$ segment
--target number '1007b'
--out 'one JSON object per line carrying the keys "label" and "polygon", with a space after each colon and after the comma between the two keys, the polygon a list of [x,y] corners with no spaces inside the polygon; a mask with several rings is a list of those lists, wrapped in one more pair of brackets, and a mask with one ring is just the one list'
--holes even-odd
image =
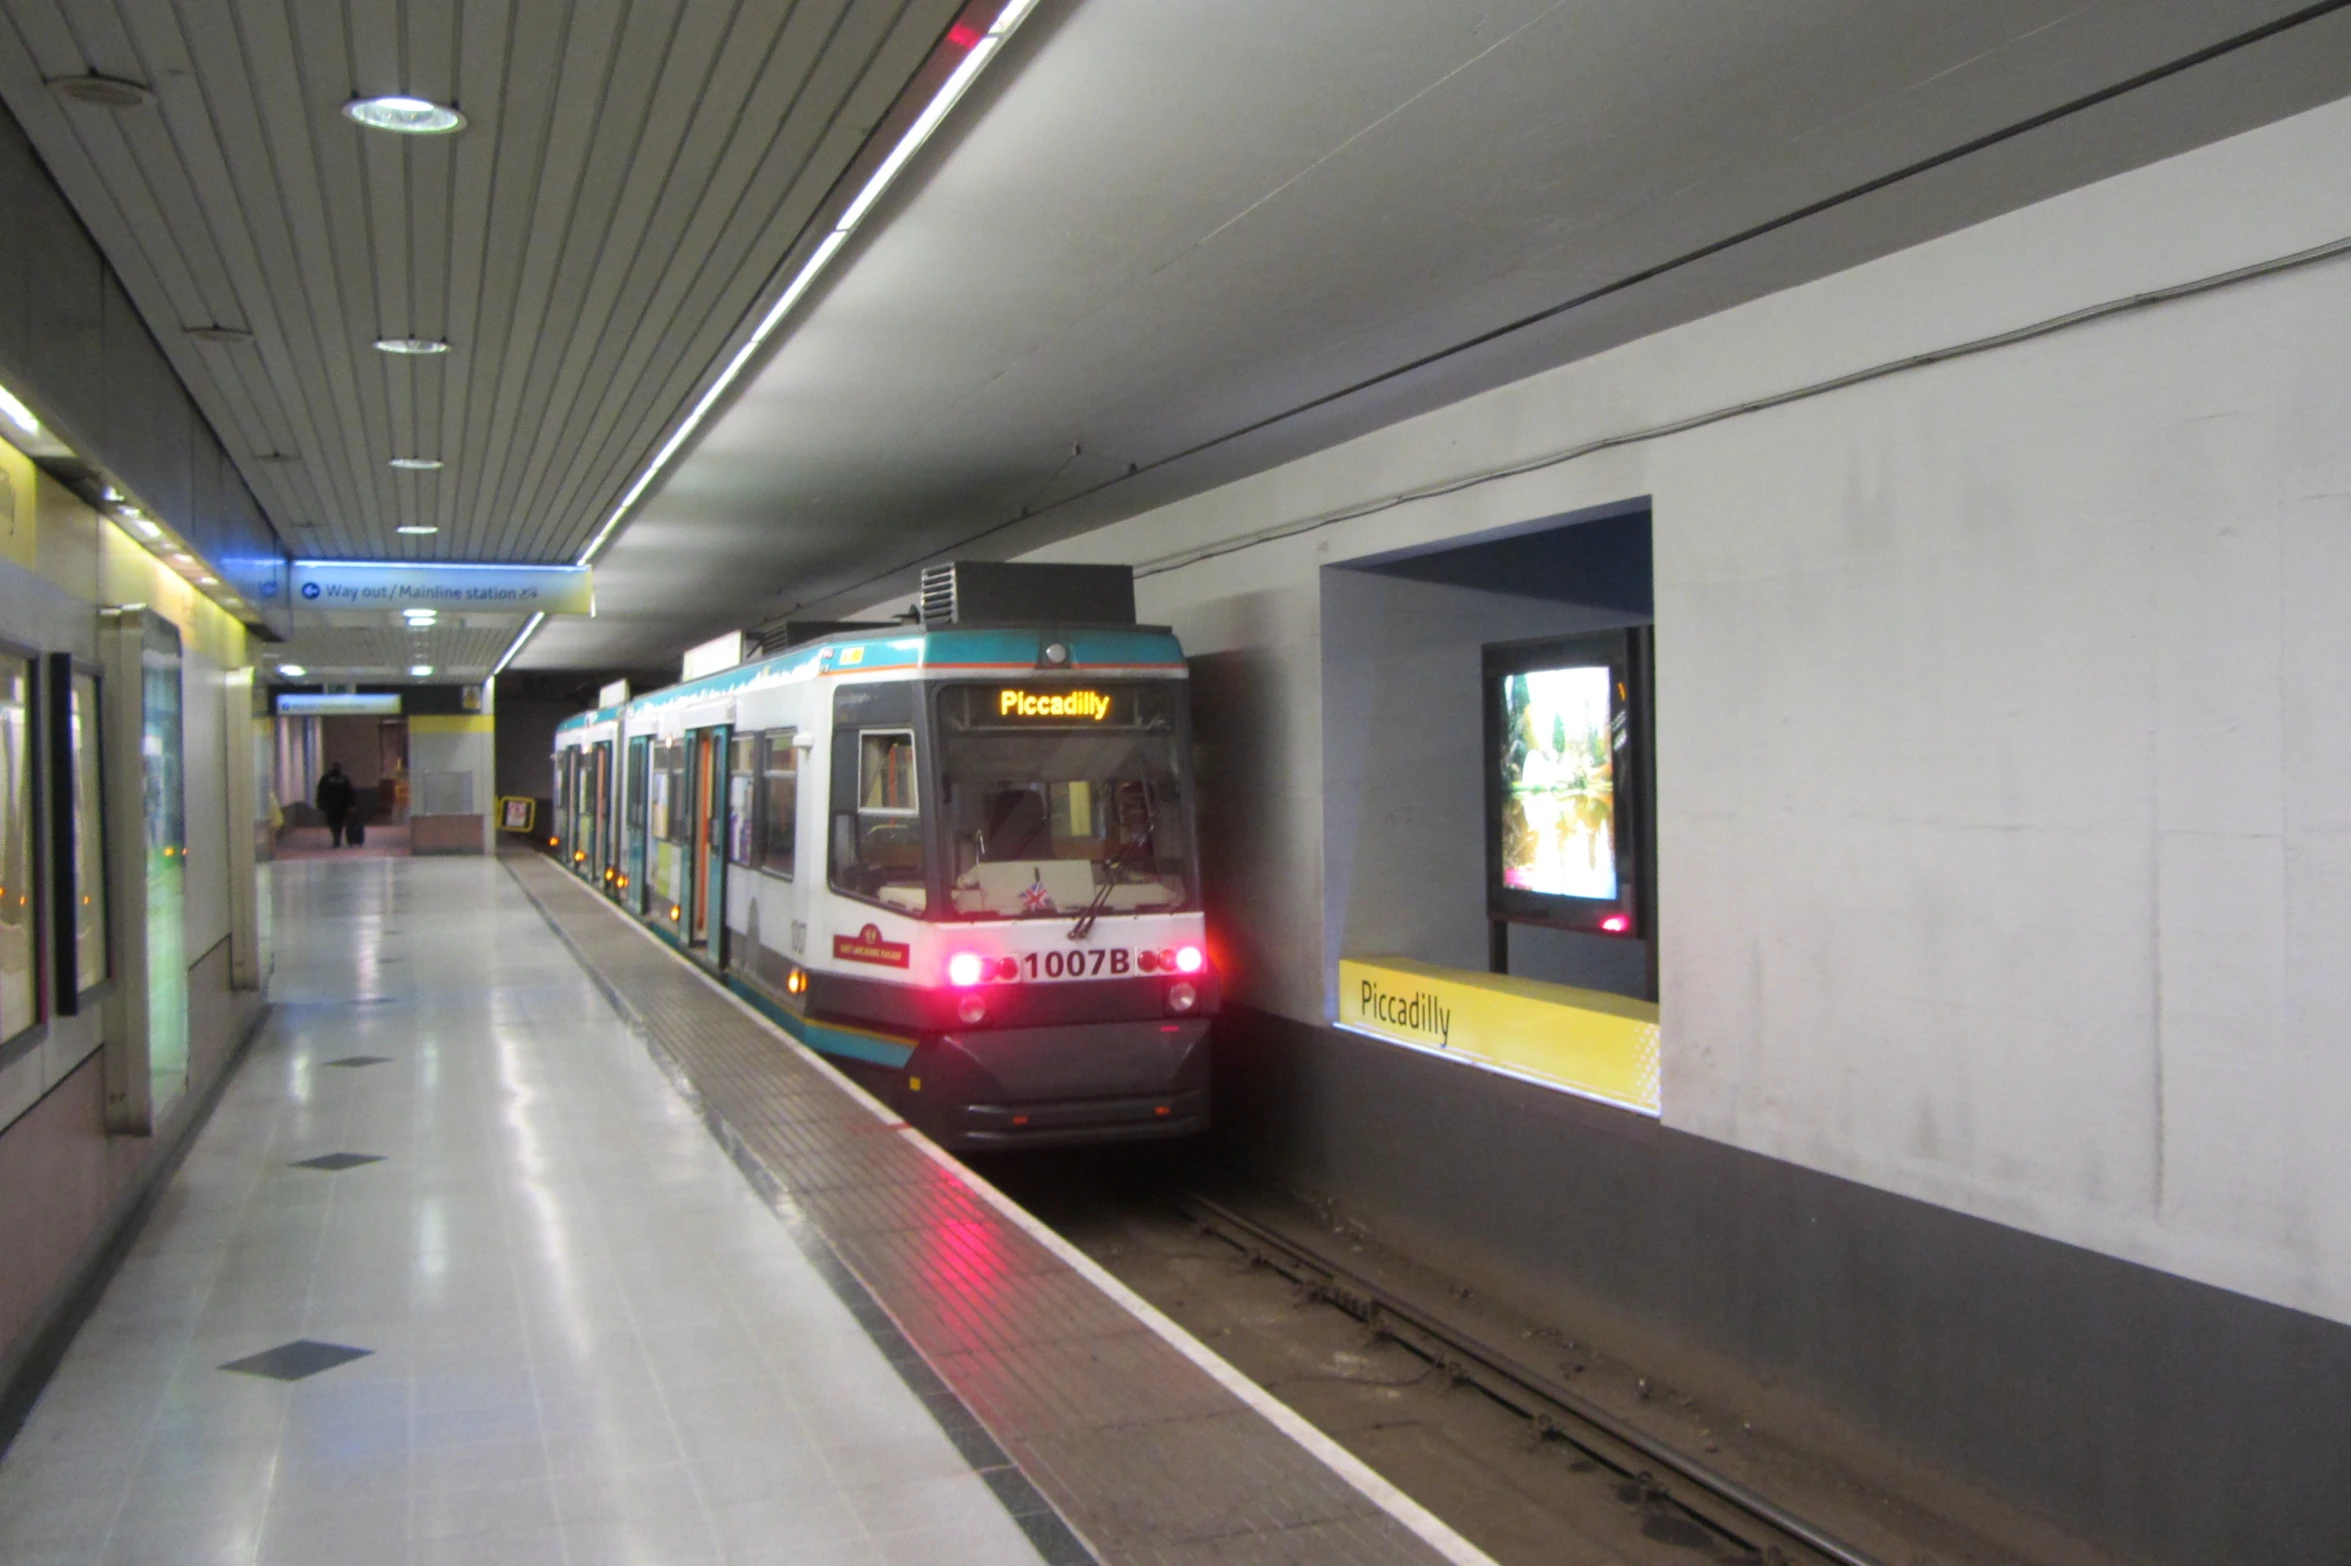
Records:
{"label": "number '1007b'", "polygon": [[1087,951],[1051,951],[1041,954],[1030,952],[1021,959],[1028,978],[1078,978],[1104,975],[1121,976],[1133,971],[1131,953],[1122,947]]}

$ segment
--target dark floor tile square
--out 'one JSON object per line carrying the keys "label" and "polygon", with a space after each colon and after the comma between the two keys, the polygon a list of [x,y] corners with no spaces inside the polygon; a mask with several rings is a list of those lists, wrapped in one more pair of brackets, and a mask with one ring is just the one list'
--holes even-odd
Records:
{"label": "dark floor tile square", "polygon": [[393,1057],[361,1054],[342,1058],[327,1062],[326,1065],[341,1068],[356,1068],[388,1063]]}
{"label": "dark floor tile square", "polygon": [[344,1152],[337,1152],[294,1162],[289,1167],[313,1169],[331,1172],[338,1172],[376,1162],[385,1161],[383,1155],[366,1155]]}
{"label": "dark floor tile square", "polygon": [[370,1355],[375,1351],[308,1340],[294,1340],[254,1355],[222,1365],[222,1370],[292,1382]]}

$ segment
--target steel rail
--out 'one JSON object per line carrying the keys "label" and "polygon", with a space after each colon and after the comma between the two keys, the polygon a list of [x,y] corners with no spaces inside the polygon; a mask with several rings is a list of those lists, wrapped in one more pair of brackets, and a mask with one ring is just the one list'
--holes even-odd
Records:
{"label": "steel rail", "polygon": [[[1678,1505],[1714,1529],[1771,1557],[1751,1535],[1755,1525],[1836,1566],[1886,1566],[1880,1560],[1841,1540],[1743,1484],[1660,1439],[1631,1426],[1598,1405],[1505,1352],[1473,1338],[1296,1241],[1195,1192],[1184,1190],[1169,1195],[1178,1210],[1251,1258],[1268,1265],[1535,1422],[1539,1426]],[[1663,1483],[1637,1465],[1645,1459],[1697,1491],[1694,1495]],[[1416,1344],[1394,1330],[1397,1326],[1424,1342]]]}

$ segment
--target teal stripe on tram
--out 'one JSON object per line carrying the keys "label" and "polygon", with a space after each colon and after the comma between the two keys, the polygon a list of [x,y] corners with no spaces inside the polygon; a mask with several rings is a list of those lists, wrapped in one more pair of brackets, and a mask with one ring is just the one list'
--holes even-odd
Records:
{"label": "teal stripe on tram", "polygon": [[913,1047],[834,1027],[798,1016],[773,1002],[768,996],[730,975],[725,980],[729,989],[797,1040],[820,1053],[844,1056],[892,1068],[903,1066],[913,1055]]}

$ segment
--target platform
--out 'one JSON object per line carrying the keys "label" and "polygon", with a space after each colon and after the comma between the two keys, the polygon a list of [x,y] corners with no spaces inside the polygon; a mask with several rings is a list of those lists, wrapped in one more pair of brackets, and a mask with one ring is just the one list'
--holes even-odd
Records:
{"label": "platform", "polygon": [[271,1019],[0,1467],[0,1558],[22,1563],[537,1562],[1413,1562],[1483,1558],[559,869],[530,856],[506,861],[335,859],[283,862],[271,871],[279,946]]}

